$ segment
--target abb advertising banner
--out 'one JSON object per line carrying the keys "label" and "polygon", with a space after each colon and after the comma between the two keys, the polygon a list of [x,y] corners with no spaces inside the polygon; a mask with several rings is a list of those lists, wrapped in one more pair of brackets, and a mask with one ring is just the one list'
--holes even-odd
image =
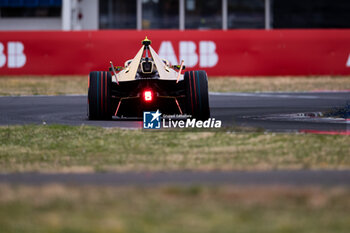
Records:
{"label": "abb advertising banner", "polygon": [[152,47],[164,58],[169,60],[173,64],[179,64],[184,59],[187,70],[206,70],[209,76],[253,76],[276,75],[350,75],[350,30],[230,30],[226,31],[218,30],[199,31],[195,30],[180,31],[176,30],[156,30],[146,31],[124,30],[116,30],[114,31],[90,31],[68,32],[59,31],[43,32],[0,32],[0,75],[56,75],[87,74],[91,71],[98,70],[108,70],[110,60],[116,65],[124,65],[125,61],[134,57],[141,46],[141,41],[147,36],[152,42]]}

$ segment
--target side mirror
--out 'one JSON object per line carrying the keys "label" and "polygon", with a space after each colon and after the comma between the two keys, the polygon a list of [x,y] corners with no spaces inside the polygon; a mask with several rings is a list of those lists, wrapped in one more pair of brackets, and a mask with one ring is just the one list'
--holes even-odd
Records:
{"label": "side mirror", "polygon": [[[120,71],[124,69],[124,67],[120,66],[116,66],[114,67],[115,71]],[[109,71],[112,72],[112,67],[109,67]]]}
{"label": "side mirror", "polygon": [[[181,66],[179,65],[173,65],[172,68],[178,70],[180,70]],[[185,70],[185,66],[184,64],[182,70]]]}

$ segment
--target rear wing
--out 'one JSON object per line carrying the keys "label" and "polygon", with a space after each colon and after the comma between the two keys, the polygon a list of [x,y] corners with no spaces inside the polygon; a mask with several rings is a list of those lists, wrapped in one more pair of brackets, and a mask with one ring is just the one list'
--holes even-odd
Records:
{"label": "rear wing", "polygon": [[163,62],[163,61],[151,46],[151,41],[147,39],[147,36],[146,39],[142,41],[142,46],[135,56],[132,60],[132,61],[127,67],[116,74],[116,81],[131,81],[136,80],[136,74],[138,70],[142,57],[145,51],[146,51],[146,57],[148,57],[148,52],[150,52],[150,54],[154,62],[157,69],[159,75],[159,79],[164,80],[179,80],[183,79],[183,75],[180,74],[182,69],[178,72],[173,69]]}

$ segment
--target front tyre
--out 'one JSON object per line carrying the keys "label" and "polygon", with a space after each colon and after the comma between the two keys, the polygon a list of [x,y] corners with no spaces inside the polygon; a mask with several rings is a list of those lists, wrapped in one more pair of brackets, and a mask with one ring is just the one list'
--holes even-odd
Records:
{"label": "front tyre", "polygon": [[208,80],[207,75],[205,71],[199,70],[201,71],[189,71],[185,72],[184,77],[186,92],[186,109],[188,114],[192,115],[192,118],[195,118],[199,120],[206,120],[210,117],[210,113],[208,91]]}
{"label": "front tyre", "polygon": [[95,72],[90,72],[89,77],[88,101],[88,118],[91,120],[106,120],[111,119],[112,115],[111,104],[111,85],[112,81],[111,74],[105,71],[93,71]]}

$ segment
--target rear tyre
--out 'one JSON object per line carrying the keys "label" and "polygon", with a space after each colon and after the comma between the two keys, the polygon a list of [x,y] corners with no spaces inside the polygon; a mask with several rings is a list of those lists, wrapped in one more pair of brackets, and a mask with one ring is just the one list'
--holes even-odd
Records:
{"label": "rear tyre", "polygon": [[191,117],[200,120],[207,120],[210,116],[209,100],[208,93],[208,80],[207,75],[205,71],[187,71],[184,75],[185,86],[186,90],[186,112],[193,116]]}
{"label": "rear tyre", "polygon": [[111,82],[112,78],[110,73],[105,71],[93,71],[95,72],[90,72],[89,77],[88,101],[88,118],[91,120],[106,120],[111,119],[112,115],[111,106]]}

